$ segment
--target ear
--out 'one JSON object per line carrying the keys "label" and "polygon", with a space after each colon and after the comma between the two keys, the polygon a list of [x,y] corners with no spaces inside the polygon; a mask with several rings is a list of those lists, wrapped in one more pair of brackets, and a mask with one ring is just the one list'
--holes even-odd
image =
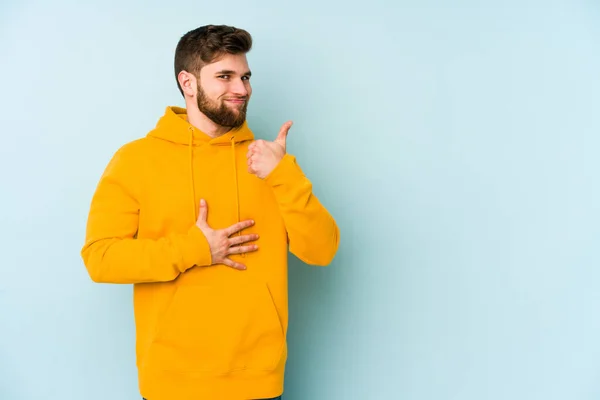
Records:
{"label": "ear", "polygon": [[183,70],[178,75],[178,81],[186,97],[195,97],[197,90],[197,82],[196,78],[193,74]]}

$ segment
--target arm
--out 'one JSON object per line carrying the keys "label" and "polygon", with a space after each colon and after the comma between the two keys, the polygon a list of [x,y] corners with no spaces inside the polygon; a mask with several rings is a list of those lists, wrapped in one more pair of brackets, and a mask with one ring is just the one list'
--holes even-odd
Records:
{"label": "arm", "polygon": [[264,180],[272,187],[288,233],[290,249],[292,253],[307,264],[325,266],[332,262],[339,245],[339,229],[334,219],[312,192],[312,184],[303,173],[298,165],[294,156],[285,154],[278,164]]}
{"label": "arm", "polygon": [[103,283],[120,283],[125,284],[167,281],[173,280],[188,269],[196,265],[211,265],[211,252],[208,242],[201,230],[195,225],[191,226],[187,232],[176,233],[157,239],[137,238],[139,215],[139,174],[135,173],[139,162],[134,154],[129,152],[130,147],[124,146],[113,157],[102,176],[92,199],[87,225],[85,244],[80,252],[92,281]]}

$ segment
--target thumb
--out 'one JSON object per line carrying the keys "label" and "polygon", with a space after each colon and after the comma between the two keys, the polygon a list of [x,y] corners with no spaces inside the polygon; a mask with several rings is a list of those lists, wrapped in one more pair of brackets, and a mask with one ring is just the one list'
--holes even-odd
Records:
{"label": "thumb", "polygon": [[286,146],[286,141],[288,132],[291,127],[293,123],[292,121],[287,121],[289,122],[284,123],[280,130],[278,135],[274,142],[276,142],[281,145],[285,150]]}
{"label": "thumb", "polygon": [[201,223],[206,224],[207,220],[207,212],[208,212],[207,208],[207,204],[205,200],[201,198],[200,203],[199,214],[197,223],[199,224]]}

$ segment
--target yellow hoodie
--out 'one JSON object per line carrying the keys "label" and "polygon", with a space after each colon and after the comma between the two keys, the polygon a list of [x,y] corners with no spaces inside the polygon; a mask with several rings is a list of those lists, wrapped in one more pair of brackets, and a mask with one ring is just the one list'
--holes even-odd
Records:
{"label": "yellow hoodie", "polygon": [[[116,152],[103,174],[92,199],[87,226],[86,239],[81,254],[90,276],[94,282],[134,284],[134,308],[136,328],[136,350],[140,393],[150,400],[243,400],[276,397],[283,393],[284,370],[287,356],[288,292],[287,256],[289,251],[308,264],[325,266],[331,262],[338,248],[339,230],[334,220],[312,192],[311,182],[306,178],[292,155],[286,154],[268,177],[261,179],[247,172],[246,150],[255,137],[246,124],[214,140],[188,123],[185,108],[167,107],[166,112],[147,136],[126,144]],[[259,233],[259,251],[229,257],[246,265],[248,270],[241,271],[222,265],[213,265],[208,242],[196,224],[201,197],[208,203],[208,224],[214,229],[226,228],[241,220],[254,219],[255,225],[241,233]]]}

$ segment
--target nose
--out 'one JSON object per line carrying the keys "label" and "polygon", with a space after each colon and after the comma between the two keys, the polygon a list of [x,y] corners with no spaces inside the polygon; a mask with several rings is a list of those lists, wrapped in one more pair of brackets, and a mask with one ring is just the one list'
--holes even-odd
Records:
{"label": "nose", "polygon": [[244,81],[240,79],[239,80],[235,80],[232,84],[231,90],[235,95],[240,96],[247,96],[249,91],[248,90]]}

